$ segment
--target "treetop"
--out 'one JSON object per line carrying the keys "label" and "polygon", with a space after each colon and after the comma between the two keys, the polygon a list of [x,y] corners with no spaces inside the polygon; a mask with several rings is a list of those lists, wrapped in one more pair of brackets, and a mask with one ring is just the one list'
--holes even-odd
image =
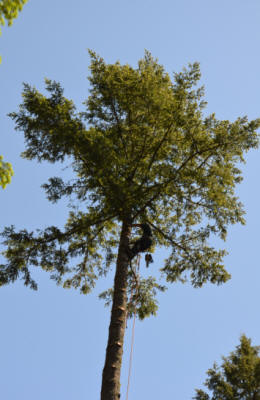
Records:
{"label": "treetop", "polygon": [[213,368],[208,370],[207,373],[208,377],[205,383],[206,387],[212,392],[212,397],[207,393],[201,390],[196,390],[197,393],[194,399],[199,400],[213,400],[217,399],[228,400],[238,400],[242,399],[249,400],[260,400],[260,355],[259,357],[260,346],[251,346],[251,340],[244,335],[242,335],[240,339],[240,344],[237,346],[235,351],[230,353],[229,357],[222,357],[223,361],[222,365],[219,368],[215,362]]}

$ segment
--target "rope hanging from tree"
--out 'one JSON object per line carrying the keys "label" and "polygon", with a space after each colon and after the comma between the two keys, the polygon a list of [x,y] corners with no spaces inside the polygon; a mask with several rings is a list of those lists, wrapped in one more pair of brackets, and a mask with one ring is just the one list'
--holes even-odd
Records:
{"label": "rope hanging from tree", "polygon": [[[130,381],[132,366],[133,351],[134,341],[135,326],[136,316],[136,309],[137,295],[135,300],[134,307],[134,313],[132,329],[131,338],[131,342],[130,357],[129,361],[128,380],[127,389],[126,400],[128,400],[129,390],[130,385]],[[137,259],[137,266],[134,272],[134,273],[136,277],[136,281],[135,290],[138,291],[139,278],[140,262],[141,256],[142,255],[138,254]],[[130,303],[133,297],[133,289],[132,288],[130,299]]]}

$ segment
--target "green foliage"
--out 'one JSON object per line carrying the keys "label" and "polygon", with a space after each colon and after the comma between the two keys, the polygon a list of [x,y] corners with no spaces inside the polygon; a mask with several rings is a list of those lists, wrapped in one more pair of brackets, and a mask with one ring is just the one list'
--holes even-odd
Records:
{"label": "green foliage", "polygon": [[[6,21],[9,27],[10,26],[12,25],[14,19],[17,18],[18,14],[22,9],[24,5],[29,0],[0,0],[0,26],[4,26]],[[1,34],[1,28],[0,30],[0,36]],[[0,58],[0,63],[1,61],[1,56]]]}
{"label": "green foliage", "polygon": [[3,161],[3,156],[0,156],[0,186],[4,189],[8,183],[9,184],[11,182],[11,178],[13,175],[13,170],[11,164]]}
{"label": "green foliage", "polygon": [[142,320],[151,315],[156,315],[158,308],[158,303],[156,299],[156,295],[158,291],[163,292],[166,290],[166,287],[158,284],[155,278],[151,276],[145,279],[140,279],[137,286],[129,285],[129,291],[128,296],[129,300],[128,305],[128,315],[131,319],[135,311],[138,316],[140,320]]}
{"label": "green foliage", "polygon": [[[128,318],[132,318],[135,312],[138,316],[140,320],[142,320],[151,315],[156,315],[158,308],[158,303],[156,299],[156,295],[158,291],[163,292],[167,289],[165,286],[159,285],[154,277],[149,277],[145,279],[139,279],[135,276],[129,271],[128,297],[128,307],[127,314]],[[105,306],[108,306],[112,304],[114,290],[111,288],[99,294],[99,298],[105,300]]]}
{"label": "green foliage", "polygon": [[7,21],[9,27],[10,26],[12,25],[14,19],[17,18],[18,14],[22,9],[24,5],[25,4],[26,4],[28,0],[0,0],[0,25],[4,26],[5,25],[5,21]]}
{"label": "green foliage", "polygon": [[[240,118],[233,122],[217,120],[214,114],[204,117],[203,88],[196,88],[201,73],[197,62],[175,75],[173,81],[160,64],[147,51],[136,68],[118,63],[108,64],[91,51],[90,95],[84,103],[85,110],[77,112],[73,102],[65,97],[60,84],[46,79],[46,95],[27,84],[23,87],[23,101],[18,112],[10,113],[18,130],[23,132],[26,146],[23,157],[52,163],[59,162],[69,162],[76,177],[71,181],[65,182],[59,177],[50,178],[49,182],[43,185],[49,200],[55,203],[64,196],[83,205],[80,212],[73,206],[63,232],[53,226],[35,234],[25,231],[15,232],[13,227],[5,229],[3,233],[7,263],[1,266],[0,284],[5,284],[20,277],[33,286],[29,270],[30,266],[39,266],[51,272],[51,276],[66,287],[79,287],[84,294],[91,290],[99,276],[106,274],[114,262],[119,242],[119,232],[122,221],[134,222],[149,221],[153,229],[156,246],[166,246],[172,251],[160,270],[168,282],[185,281],[190,280],[194,287],[200,287],[208,281],[219,284],[224,282],[230,277],[223,265],[224,250],[217,250],[208,243],[211,234],[217,234],[225,241],[228,224],[244,223],[242,206],[235,194],[235,187],[242,179],[238,164],[244,161],[244,153],[258,146],[257,129],[260,125],[260,120],[248,121],[246,117]],[[155,312],[157,307],[154,292],[162,289],[152,277],[145,280],[141,277],[139,305],[138,313],[141,318]],[[129,288],[133,277],[129,271]]]}
{"label": "green foliage", "polygon": [[260,399],[260,355],[259,357],[260,346],[251,346],[251,340],[244,335],[242,335],[240,341],[240,345],[236,347],[235,351],[231,353],[229,357],[223,357],[223,362],[220,368],[215,364],[214,364],[213,368],[207,371],[208,378],[205,383],[205,386],[212,392],[212,396],[201,390],[196,390],[197,393],[194,399],[199,400],[258,400]]}

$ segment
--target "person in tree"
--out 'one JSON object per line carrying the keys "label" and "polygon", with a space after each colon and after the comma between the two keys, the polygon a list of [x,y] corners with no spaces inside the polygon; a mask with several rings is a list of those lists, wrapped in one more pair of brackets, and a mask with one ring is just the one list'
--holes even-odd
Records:
{"label": "person in tree", "polygon": [[[153,243],[152,236],[152,232],[150,227],[148,223],[144,223],[140,224],[133,224],[132,227],[139,227],[142,229],[143,233],[141,237],[137,240],[135,242],[130,250],[130,260],[132,260],[135,256],[141,252],[145,252],[146,251],[151,247]],[[146,263],[147,268],[151,262],[152,264],[153,260],[151,254],[146,254],[145,258],[146,262]]]}

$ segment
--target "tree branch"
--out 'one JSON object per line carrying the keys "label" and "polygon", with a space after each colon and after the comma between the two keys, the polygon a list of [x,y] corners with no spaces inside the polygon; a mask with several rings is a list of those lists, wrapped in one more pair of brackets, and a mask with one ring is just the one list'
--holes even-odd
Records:
{"label": "tree branch", "polygon": [[[204,149],[200,151],[196,151],[196,152],[191,154],[180,166],[177,170],[174,176],[170,178],[165,182],[159,183],[147,188],[146,192],[157,187],[158,187],[159,190],[151,197],[139,211],[134,215],[133,220],[139,215],[160,195],[162,187],[163,188],[165,188],[172,182],[176,179],[176,175],[180,173],[180,172],[187,164],[191,160],[198,155],[201,155],[205,153],[205,152],[212,151],[224,144],[224,143],[216,145],[211,148]],[[200,165],[198,168],[202,168],[200,167],[214,154],[210,154]]]}
{"label": "tree branch", "polygon": [[125,142],[122,135],[121,130],[121,125],[115,108],[113,99],[111,96],[111,106],[113,114],[117,124],[117,128],[120,139],[122,143],[126,159],[128,159],[128,156]]}
{"label": "tree branch", "polygon": [[[169,132],[173,124],[173,122],[172,122],[166,131],[162,139],[159,143],[154,152],[151,158],[147,169],[147,173],[149,172],[155,160],[155,158],[162,145],[166,139]],[[146,175],[141,184],[142,186],[146,181],[147,183],[147,175]]]}

